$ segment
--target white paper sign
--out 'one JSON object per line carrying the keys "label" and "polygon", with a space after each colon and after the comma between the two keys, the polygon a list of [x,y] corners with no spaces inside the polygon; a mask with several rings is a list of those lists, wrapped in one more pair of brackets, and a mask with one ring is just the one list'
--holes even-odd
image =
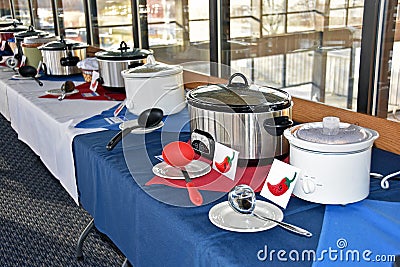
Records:
{"label": "white paper sign", "polygon": [[261,191],[260,195],[268,199],[282,207],[286,208],[301,170],[298,168],[279,160],[274,159],[264,185]]}
{"label": "white paper sign", "polygon": [[95,91],[97,90],[99,77],[100,77],[99,72],[95,71],[92,72],[92,77],[90,85],[90,90]]}
{"label": "white paper sign", "polygon": [[236,179],[235,178],[236,172],[239,153],[239,152],[219,143],[216,142],[215,145],[214,157],[212,167],[217,171],[221,173],[232,180]]}

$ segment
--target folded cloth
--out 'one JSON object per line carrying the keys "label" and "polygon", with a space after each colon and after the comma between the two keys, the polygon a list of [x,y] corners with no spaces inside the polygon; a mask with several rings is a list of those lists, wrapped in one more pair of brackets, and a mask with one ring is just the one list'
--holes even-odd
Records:
{"label": "folded cloth", "polygon": [[323,266],[392,266],[394,259],[394,255],[400,254],[400,233],[399,229],[400,223],[400,203],[372,200],[367,199],[360,202],[344,206],[336,205],[328,205],[325,212],[323,224],[316,255],[316,260],[313,265],[314,267]]}
{"label": "folded cloth", "polygon": [[[254,192],[260,192],[271,167],[271,165],[267,165],[263,166],[237,167],[235,178],[236,179],[232,180],[217,171],[213,169],[207,174],[201,177],[192,180],[194,186],[200,190],[214,191],[221,192],[228,192],[236,185],[240,184],[244,184],[248,185],[253,188]],[[160,184],[178,188],[185,188],[186,184],[185,180],[173,179],[167,179],[157,176],[155,176],[144,185],[148,186],[156,184]],[[283,160],[288,163],[288,157]]]}
{"label": "folded cloth", "polygon": [[[74,128],[102,128],[110,130],[119,130],[119,126],[122,121],[137,119],[139,116],[130,113],[125,106],[119,114],[117,120],[114,116],[114,112],[119,105],[119,104],[109,109],[104,111],[100,114],[89,118],[78,123]],[[164,125],[161,130],[167,132],[175,132],[179,133],[184,132],[190,132],[190,126],[188,122],[190,121],[188,110],[186,108],[180,112],[175,114],[164,116],[163,120],[165,124]]]}
{"label": "folded cloth", "polygon": [[[126,94],[125,93],[121,93],[111,92],[105,89],[104,88],[104,87],[99,84],[97,88],[96,93],[99,95],[92,95],[93,91],[91,90],[90,89],[90,83],[84,83],[82,84],[75,87],[75,88],[79,90],[79,93],[74,94],[66,96],[65,99],[75,99],[96,100],[114,100],[121,101],[125,99],[126,98]],[[39,97],[40,98],[58,98],[58,96],[46,94]]]}

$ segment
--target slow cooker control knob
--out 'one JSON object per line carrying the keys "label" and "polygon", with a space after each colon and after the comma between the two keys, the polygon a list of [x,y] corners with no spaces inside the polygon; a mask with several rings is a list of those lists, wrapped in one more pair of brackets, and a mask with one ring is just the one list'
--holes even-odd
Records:
{"label": "slow cooker control knob", "polygon": [[314,192],[316,188],[315,182],[311,179],[310,178],[306,178],[303,180],[302,187],[302,188],[305,194],[309,194]]}

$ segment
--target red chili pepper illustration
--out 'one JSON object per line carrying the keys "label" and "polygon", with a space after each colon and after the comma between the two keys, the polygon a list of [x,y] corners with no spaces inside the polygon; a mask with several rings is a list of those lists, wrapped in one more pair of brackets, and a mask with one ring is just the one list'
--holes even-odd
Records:
{"label": "red chili pepper illustration", "polygon": [[223,161],[219,163],[220,162],[215,162],[215,165],[218,170],[222,173],[225,173],[229,171],[231,167],[233,159],[234,159],[235,154],[234,152],[232,157],[226,156]]}
{"label": "red chili pepper illustration", "polygon": [[291,183],[295,180],[297,173],[298,172],[295,172],[294,176],[290,181],[290,179],[286,177],[281,180],[278,184],[273,185],[268,182],[267,181],[267,186],[269,190],[272,194],[276,196],[280,196],[284,194],[289,188]]}

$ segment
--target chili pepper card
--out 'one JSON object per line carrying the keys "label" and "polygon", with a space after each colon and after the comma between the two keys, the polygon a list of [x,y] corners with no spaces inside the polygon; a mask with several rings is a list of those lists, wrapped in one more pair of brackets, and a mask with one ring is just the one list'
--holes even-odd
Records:
{"label": "chili pepper card", "polygon": [[212,168],[221,173],[232,180],[236,179],[235,178],[236,172],[239,153],[239,152],[228,147],[220,143],[215,142],[215,147]]}
{"label": "chili pepper card", "polygon": [[260,195],[268,199],[277,204],[283,208],[286,208],[294,188],[296,182],[301,170],[295,167],[280,160],[274,159],[261,192]]}
{"label": "chili pepper card", "polygon": [[97,89],[98,85],[98,81],[100,76],[99,72],[95,71],[92,72],[92,77],[90,85],[90,90],[94,91],[94,93]]}

